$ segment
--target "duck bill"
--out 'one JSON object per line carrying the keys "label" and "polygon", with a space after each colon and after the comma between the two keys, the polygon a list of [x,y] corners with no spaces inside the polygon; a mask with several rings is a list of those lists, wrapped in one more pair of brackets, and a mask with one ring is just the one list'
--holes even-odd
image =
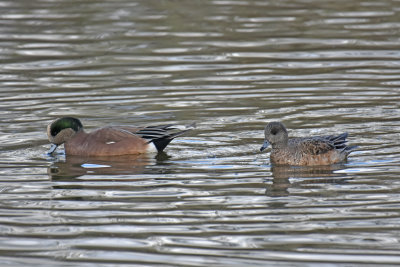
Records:
{"label": "duck bill", "polygon": [[50,150],[46,153],[49,155],[50,155],[57,149],[58,145],[54,144],[52,144]]}
{"label": "duck bill", "polygon": [[260,151],[262,151],[266,149],[269,145],[270,143],[266,140],[265,140],[261,148],[260,147]]}

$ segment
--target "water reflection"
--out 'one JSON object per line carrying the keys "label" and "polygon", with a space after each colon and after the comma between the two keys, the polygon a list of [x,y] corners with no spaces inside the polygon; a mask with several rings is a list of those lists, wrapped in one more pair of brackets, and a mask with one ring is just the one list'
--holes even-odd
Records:
{"label": "water reflection", "polygon": [[[342,163],[338,164],[323,166],[271,166],[272,175],[271,179],[266,180],[266,195],[274,197],[287,196],[289,195],[289,189],[299,187],[309,186],[313,184],[322,184],[327,183],[336,184],[334,183],[342,184],[351,178],[346,178],[343,173],[335,173],[346,168],[345,164]],[[290,182],[291,178],[295,180],[295,182]]]}
{"label": "water reflection", "polygon": [[51,179],[76,178],[87,174],[94,175],[123,175],[140,174],[145,171],[146,166],[152,165],[156,163],[161,163],[170,157],[165,153],[158,153],[157,155],[151,154],[128,155],[118,156],[85,157],[79,156],[60,156],[52,157],[53,163],[48,168],[48,174]]}

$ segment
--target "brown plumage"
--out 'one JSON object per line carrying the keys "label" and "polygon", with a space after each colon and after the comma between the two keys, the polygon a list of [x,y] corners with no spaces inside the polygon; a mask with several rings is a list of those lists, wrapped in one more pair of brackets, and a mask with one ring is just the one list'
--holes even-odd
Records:
{"label": "brown plumage", "polygon": [[83,125],[78,119],[71,117],[64,117],[54,121],[48,125],[47,132],[49,140],[53,145],[48,153],[52,154],[59,145],[64,144],[65,152],[67,155],[98,156],[129,155],[145,153],[154,145],[158,152],[161,152],[175,137],[180,135],[193,128],[191,127],[186,127],[170,125],[166,125],[143,127],[115,126],[105,127],[86,133],[83,129]]}
{"label": "brown plumage", "polygon": [[357,147],[355,146],[346,146],[347,133],[339,134],[341,135],[318,136],[302,138],[293,138],[289,139],[287,131],[284,125],[280,122],[269,122],[265,128],[265,140],[263,145],[260,150],[263,151],[270,143],[272,147],[270,158],[272,164],[281,165],[298,165],[305,166],[328,165],[338,163],[346,160],[348,155]]}

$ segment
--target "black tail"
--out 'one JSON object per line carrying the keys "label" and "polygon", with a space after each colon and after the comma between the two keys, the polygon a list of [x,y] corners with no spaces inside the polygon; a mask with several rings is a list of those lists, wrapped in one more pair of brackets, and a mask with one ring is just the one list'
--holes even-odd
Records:
{"label": "black tail", "polygon": [[157,139],[152,141],[156,148],[158,152],[162,152],[165,148],[173,139],[169,139],[163,138],[165,139]]}

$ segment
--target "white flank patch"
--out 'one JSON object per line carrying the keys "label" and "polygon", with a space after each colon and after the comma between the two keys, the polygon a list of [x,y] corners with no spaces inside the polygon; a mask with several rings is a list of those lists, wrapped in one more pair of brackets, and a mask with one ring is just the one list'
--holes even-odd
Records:
{"label": "white flank patch", "polygon": [[147,152],[152,153],[157,153],[158,151],[156,147],[153,142],[152,142],[148,144],[147,148]]}
{"label": "white flank patch", "polygon": [[113,144],[117,142],[111,141],[110,142],[106,142],[107,145]]}

